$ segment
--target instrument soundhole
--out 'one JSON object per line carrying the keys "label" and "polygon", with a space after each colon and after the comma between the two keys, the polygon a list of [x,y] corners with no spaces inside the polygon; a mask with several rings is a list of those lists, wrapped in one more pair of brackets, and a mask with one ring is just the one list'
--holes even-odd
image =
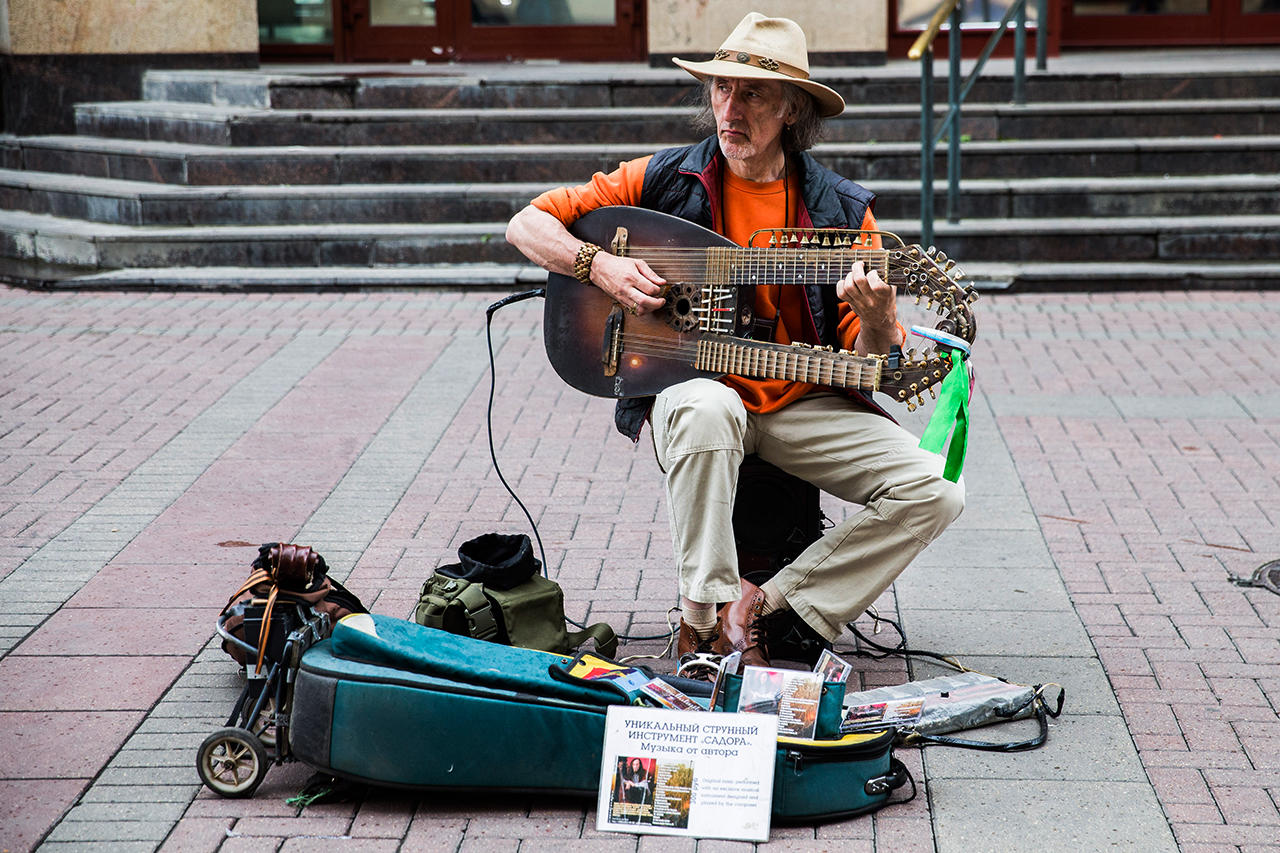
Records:
{"label": "instrument soundhole", "polygon": [[697,315],[702,303],[702,292],[696,285],[686,282],[678,282],[670,286],[667,298],[667,321],[672,328],[680,332],[692,331],[698,327],[698,319]]}

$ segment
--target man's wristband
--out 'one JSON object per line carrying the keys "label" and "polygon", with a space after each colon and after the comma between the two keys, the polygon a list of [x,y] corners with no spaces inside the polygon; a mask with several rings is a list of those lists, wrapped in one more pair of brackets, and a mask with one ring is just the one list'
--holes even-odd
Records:
{"label": "man's wristband", "polygon": [[600,251],[602,247],[589,243],[584,243],[577,252],[574,263],[574,278],[585,284],[590,284],[591,269],[595,255]]}

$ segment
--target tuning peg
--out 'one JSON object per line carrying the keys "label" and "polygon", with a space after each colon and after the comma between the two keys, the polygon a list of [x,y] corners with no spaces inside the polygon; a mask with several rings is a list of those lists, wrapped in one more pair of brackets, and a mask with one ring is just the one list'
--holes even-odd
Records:
{"label": "tuning peg", "polygon": [[908,412],[914,412],[917,408],[916,404],[912,401],[907,401],[906,405],[907,405]]}
{"label": "tuning peg", "polygon": [[932,400],[936,400],[937,396],[933,388],[929,386],[928,391],[929,395]]}
{"label": "tuning peg", "polygon": [[777,246],[777,237],[776,232],[771,232],[769,242],[768,244],[771,248]]}
{"label": "tuning peg", "polygon": [[938,251],[934,259],[937,263],[941,264],[947,260],[947,256],[944,252]]}
{"label": "tuning peg", "polygon": [[925,250],[925,254],[931,258],[935,255],[938,251],[936,247],[931,245]]}

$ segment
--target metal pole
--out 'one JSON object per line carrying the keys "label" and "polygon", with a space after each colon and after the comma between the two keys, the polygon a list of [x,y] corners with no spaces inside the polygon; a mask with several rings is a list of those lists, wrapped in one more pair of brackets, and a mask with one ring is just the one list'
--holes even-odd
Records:
{"label": "metal pole", "polygon": [[1048,0],[1037,0],[1036,61],[1036,71],[1043,71],[1047,69],[1048,16]]}
{"label": "metal pole", "polygon": [[935,145],[933,137],[933,67],[934,55],[931,47],[921,57],[921,185],[920,196],[921,242],[926,248],[933,243],[934,209],[934,167]]}
{"label": "metal pole", "polygon": [[949,116],[947,220],[951,223],[959,223],[960,142],[960,123],[961,101],[959,94],[959,88],[961,83],[960,61],[962,49],[961,26],[963,3],[958,3],[951,16],[948,46],[949,54],[949,75],[948,86]]}
{"label": "metal pole", "polygon": [[1026,43],[1026,0],[1017,0],[1017,7],[1015,37],[1014,82],[1013,102],[1017,105],[1026,105],[1026,81],[1025,77]]}

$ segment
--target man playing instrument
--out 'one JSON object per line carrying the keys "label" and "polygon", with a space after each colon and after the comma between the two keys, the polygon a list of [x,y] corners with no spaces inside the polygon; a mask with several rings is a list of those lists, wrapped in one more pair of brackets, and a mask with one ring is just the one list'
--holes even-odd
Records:
{"label": "man playing instrument", "polygon": [[[768,664],[762,617],[788,608],[831,642],[887,588],[901,571],[960,514],[964,485],[943,478],[943,458],[919,448],[917,440],[861,393],[835,391],[803,382],[726,376],[722,381],[697,378],[668,387],[654,398],[621,399],[616,418],[620,431],[637,441],[646,418],[651,423],[656,455],[666,481],[682,613],[676,655],[685,660],[741,650],[745,664]],[[702,142],[623,163],[611,174],[597,173],[586,185],[549,190],[511,219],[506,239],[542,267],[598,287],[634,315],[662,309],[665,280],[639,258],[617,256],[575,237],[567,229],[579,216],[604,205],[627,205],[659,210],[695,222],[744,246],[757,229],[802,228],[876,229],[872,192],[823,168],[807,152],[820,134],[822,119],[843,113],[844,101],[836,91],[809,79],[806,37],[794,21],[750,13],[733,31],[711,61],[673,60],[704,83],[706,104],[702,115],[714,133]],[[862,509],[831,529],[760,587],[740,578],[731,518],[740,464],[750,453]],[[772,323],[772,340],[834,346],[861,354],[886,354],[905,341],[896,306],[896,289],[858,261],[832,289],[828,284],[756,287],[754,313]]]}

